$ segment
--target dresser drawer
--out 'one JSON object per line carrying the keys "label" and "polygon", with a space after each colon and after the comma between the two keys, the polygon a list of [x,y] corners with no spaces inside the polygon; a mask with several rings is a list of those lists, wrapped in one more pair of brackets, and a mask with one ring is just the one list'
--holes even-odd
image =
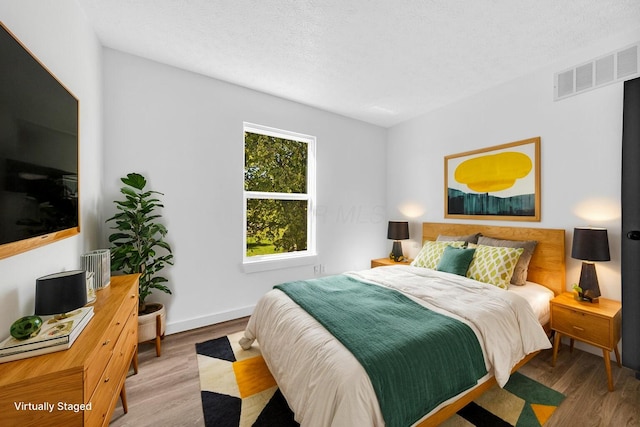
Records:
{"label": "dresser drawer", "polygon": [[92,403],[92,412],[85,411],[86,425],[91,426],[96,426],[107,425],[110,420],[107,416],[111,413],[116,404],[119,397],[119,393],[126,376],[137,342],[137,306],[131,312],[123,321],[123,328],[122,332],[119,336],[113,349],[112,355],[90,399]]}
{"label": "dresser drawer", "polygon": [[90,396],[92,395],[102,376],[110,360],[113,353],[113,348],[115,344],[115,340],[111,339],[110,335],[103,335],[100,341],[99,347],[97,348],[87,366],[85,385],[85,395]]}
{"label": "dresser drawer", "polygon": [[107,328],[102,335],[97,348],[89,364],[89,368],[87,371],[86,384],[86,395],[92,395],[92,394],[113,354],[115,346],[127,322],[133,317],[137,325],[137,295],[132,295],[133,297],[127,296],[118,310],[116,314],[111,320]]}
{"label": "dresser drawer", "polygon": [[92,407],[92,411],[85,411],[86,426],[101,426],[105,423],[107,414],[110,412],[112,401],[118,397],[118,385],[120,379],[115,374],[115,365],[117,362],[117,358],[113,357],[102,374],[90,400]]}
{"label": "dresser drawer", "polygon": [[610,323],[609,319],[592,315],[576,310],[562,306],[552,305],[551,324],[551,328],[561,333],[598,346],[611,349],[612,345],[610,335]]}
{"label": "dresser drawer", "polygon": [[120,377],[125,378],[130,366],[135,351],[137,346],[137,330],[138,326],[137,311],[137,307],[135,307],[129,315],[122,332],[114,349],[112,359],[115,360],[114,370],[117,370]]}
{"label": "dresser drawer", "polygon": [[118,339],[123,329],[126,322],[130,319],[132,315],[137,315],[137,306],[138,302],[137,295],[133,294],[126,298],[111,322],[108,328],[107,333],[109,337],[113,338],[113,342]]}

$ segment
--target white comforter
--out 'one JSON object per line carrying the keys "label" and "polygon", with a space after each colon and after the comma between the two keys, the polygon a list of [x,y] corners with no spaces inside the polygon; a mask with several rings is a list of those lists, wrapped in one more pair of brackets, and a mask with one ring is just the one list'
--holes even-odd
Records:
{"label": "white comforter", "polygon": [[[365,371],[350,352],[313,318],[279,290],[271,290],[260,300],[248,324],[242,344],[246,349],[257,338],[266,362],[301,426],[352,426],[358,425],[380,426],[384,423],[373,388]],[[356,279],[399,290],[429,309],[457,318],[470,326],[476,334],[484,353],[487,370],[494,375],[500,387],[506,383],[514,365],[529,353],[551,347],[548,339],[527,301],[511,292],[456,275],[416,267],[392,266],[347,273]]]}

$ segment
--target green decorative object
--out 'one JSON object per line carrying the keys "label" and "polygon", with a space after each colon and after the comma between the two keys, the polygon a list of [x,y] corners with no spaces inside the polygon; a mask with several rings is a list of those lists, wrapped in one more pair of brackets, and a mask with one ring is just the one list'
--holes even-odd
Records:
{"label": "green decorative object", "polygon": [[444,251],[437,266],[437,270],[459,275],[461,276],[465,276],[476,250],[475,248],[456,248],[451,246],[447,246]]}
{"label": "green decorative object", "polygon": [[41,317],[33,315],[23,317],[17,320],[11,325],[10,329],[10,333],[12,337],[18,340],[24,340],[32,336],[37,335],[41,328],[43,323]]}

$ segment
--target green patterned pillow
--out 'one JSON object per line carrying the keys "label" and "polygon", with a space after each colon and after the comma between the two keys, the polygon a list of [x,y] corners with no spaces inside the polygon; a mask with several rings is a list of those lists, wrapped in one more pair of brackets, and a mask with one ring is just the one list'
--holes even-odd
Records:
{"label": "green patterned pillow", "polygon": [[507,289],[514,270],[519,258],[523,252],[523,248],[493,247],[492,246],[478,245],[468,269],[466,276],[472,279],[482,282],[492,284],[501,288]]}
{"label": "green patterned pillow", "polygon": [[447,246],[462,247],[465,245],[465,241],[426,241],[418,254],[411,264],[413,266],[434,269],[436,268]]}

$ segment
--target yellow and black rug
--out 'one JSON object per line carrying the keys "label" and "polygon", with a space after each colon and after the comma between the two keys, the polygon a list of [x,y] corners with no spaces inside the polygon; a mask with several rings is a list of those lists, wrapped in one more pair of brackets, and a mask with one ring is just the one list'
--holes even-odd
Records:
{"label": "yellow and black rug", "polygon": [[[256,344],[248,351],[241,350],[238,342],[243,333],[240,333],[196,344],[204,418],[206,427],[239,427],[252,426],[277,427],[297,426],[292,413],[277,386],[266,365]],[[496,386],[468,405],[442,425],[449,427],[466,426],[500,426],[535,427],[544,425],[565,396],[523,375],[516,372],[502,389]]]}

